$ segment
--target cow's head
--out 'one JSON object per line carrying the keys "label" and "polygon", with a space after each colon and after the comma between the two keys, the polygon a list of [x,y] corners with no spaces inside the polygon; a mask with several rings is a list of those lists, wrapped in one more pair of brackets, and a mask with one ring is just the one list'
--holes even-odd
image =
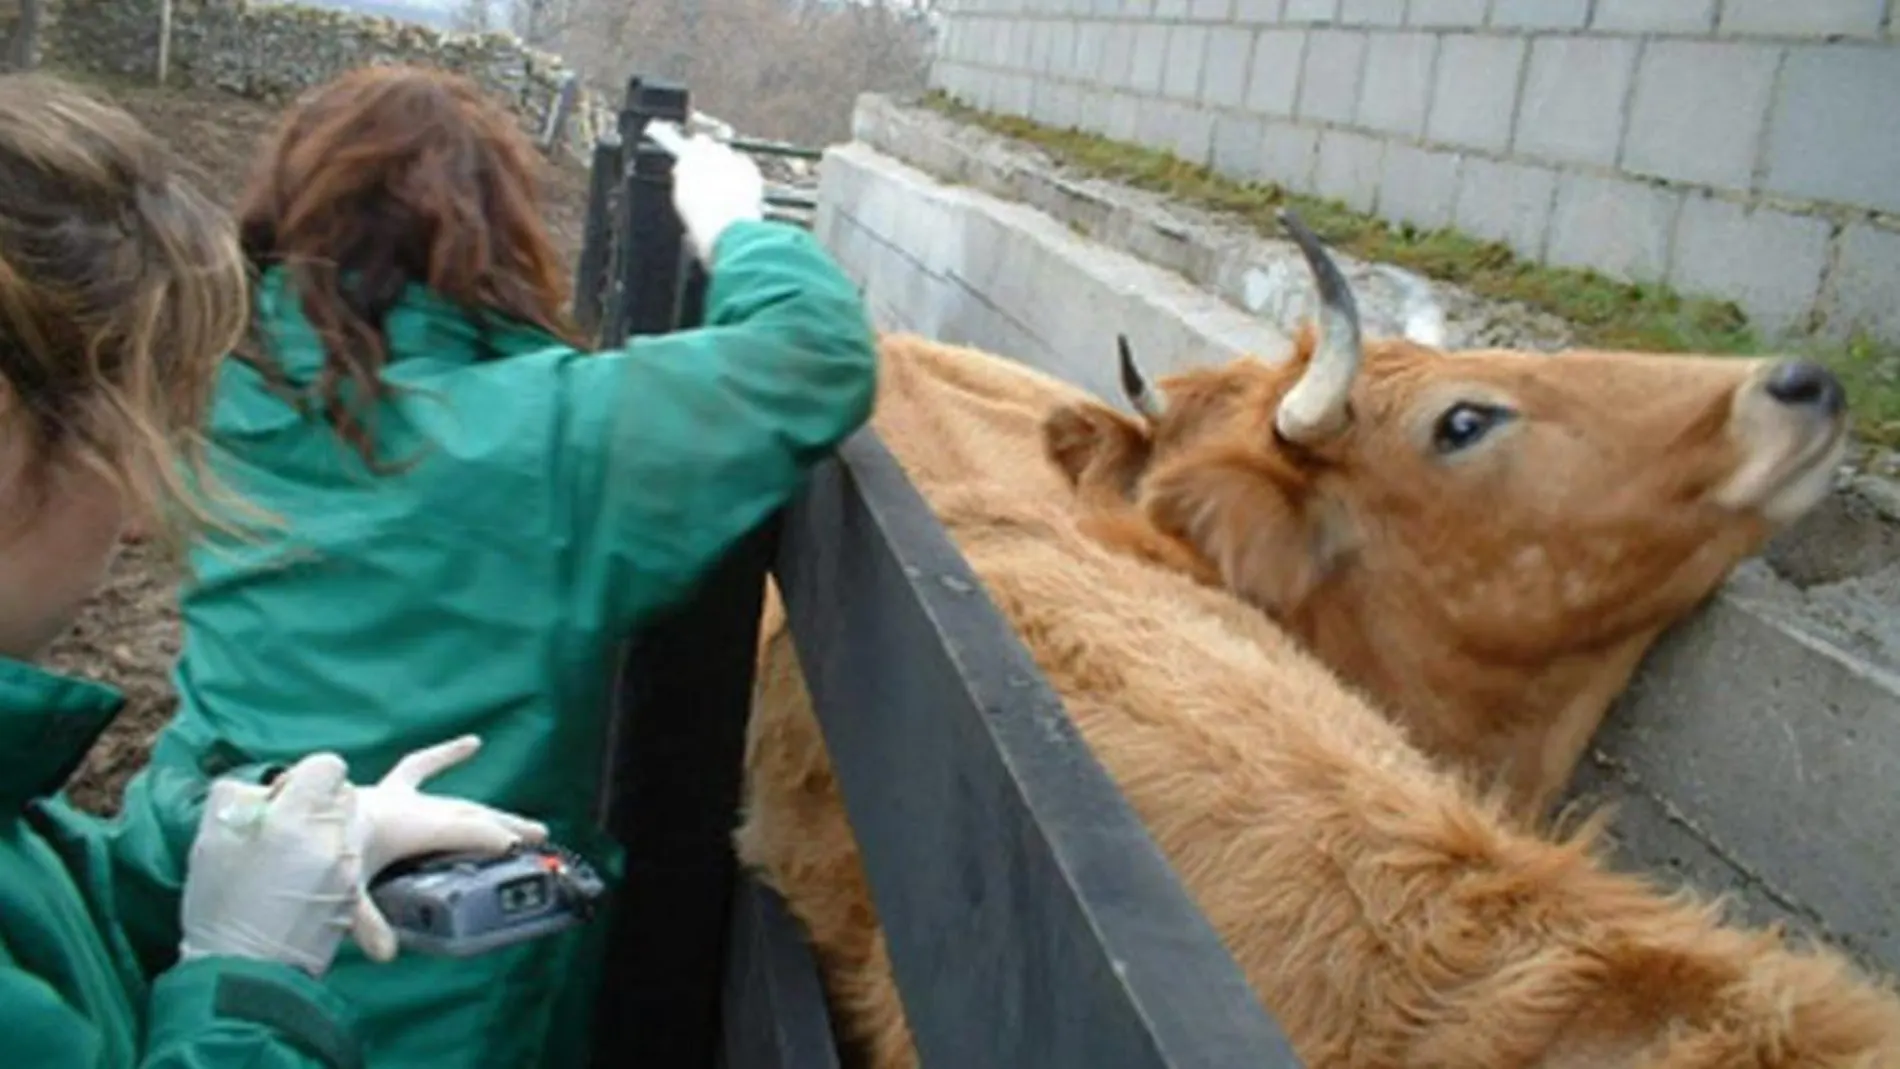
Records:
{"label": "cow's head", "polygon": [[1191,568],[1272,614],[1349,681],[1372,692],[1430,748],[1498,774],[1519,804],[1538,810],[1567,778],[1599,720],[1655,636],[1713,591],[1740,560],[1823,498],[1845,441],[1844,389],[1831,373],[1809,362],[1576,351],[1553,356],[1513,351],[1445,352],[1404,339],[1362,340],[1352,292],[1318,240],[1293,217],[1282,215],[1317,279],[1323,312],[1282,365],[1247,359],[1146,381],[1123,342],[1122,381],[1138,419],[1094,403],[1064,406],[1044,422],[1044,447],[1091,508],[1098,532],[1151,558]]}

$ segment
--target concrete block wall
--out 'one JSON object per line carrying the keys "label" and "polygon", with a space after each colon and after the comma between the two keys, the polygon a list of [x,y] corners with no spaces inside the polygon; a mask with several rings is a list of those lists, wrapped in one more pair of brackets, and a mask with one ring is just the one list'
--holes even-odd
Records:
{"label": "concrete block wall", "polygon": [[1168,149],[1239,179],[1271,181],[1421,227],[1453,226],[1537,260],[1736,301],[1768,332],[1819,330],[1837,337],[1859,330],[1900,341],[1900,0],[945,0],[945,25],[933,85],[976,107]]}

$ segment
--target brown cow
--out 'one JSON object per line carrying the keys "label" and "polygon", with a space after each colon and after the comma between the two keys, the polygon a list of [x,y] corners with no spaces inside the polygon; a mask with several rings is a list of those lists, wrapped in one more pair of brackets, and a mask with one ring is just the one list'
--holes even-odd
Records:
{"label": "brown cow", "polygon": [[[1148,540],[1170,567],[1154,568],[1102,545],[1103,524],[1152,529],[1143,512],[1124,506],[1077,523],[1064,478],[1027,448],[1050,411],[1084,408],[1084,392],[1006,361],[901,335],[884,340],[877,427],[941,517],[1187,885],[1311,1065],[1549,1064],[1835,1066],[1900,1066],[1900,1004],[1847,971],[1834,954],[1797,955],[1767,936],[1722,929],[1698,906],[1664,900],[1636,881],[1602,871],[1581,839],[1555,845],[1521,832],[1402,742],[1400,731],[1254,610],[1173,572],[1220,578],[1199,546],[1179,536]],[[813,935],[844,1030],[868,1044],[878,1069],[910,1065],[914,1059],[851,835],[776,602],[769,605],[748,761],[748,817],[736,840],[742,856],[782,892]]]}
{"label": "brown cow", "polygon": [[1303,331],[1294,359],[1280,366],[1249,359],[1172,375],[1149,388],[1123,345],[1123,380],[1141,420],[1086,398],[1051,413],[1044,447],[1095,511],[1090,528],[1101,539],[1221,585],[1263,609],[1341,675],[1402,720],[1422,747],[1502,783],[1517,810],[1536,816],[1565,784],[1608,708],[1659,633],[1708,596],[1743,558],[1822,499],[1845,444],[1844,390],[1829,371],[1810,362],[1606,353],[1442,352],[1396,338],[1361,344],[1352,296],[1331,259],[1297,220],[1287,220],[1322,285],[1324,331]]}
{"label": "brown cow", "polygon": [[[1406,741],[1401,731],[1254,608],[1171,570],[1129,558],[1081,530],[1071,508],[977,469],[934,483],[929,497],[997,605],[1026,643],[1080,729],[1310,1069],[1573,1066],[1661,1069],[1900,1069],[1900,1000],[1857,974],[1833,951],[1799,952],[1769,934],[1723,927],[1703,905],[1666,896],[1597,862],[1586,837],[1557,843],[1529,834]],[[861,864],[779,605],[768,604],[758,697],[747,743],[747,817],[735,840],[742,860],[782,894],[813,939],[841,1031],[874,1069],[911,1069],[917,1061]],[[955,435],[933,466],[942,474],[961,450]],[[979,417],[1011,422],[1007,404]]]}

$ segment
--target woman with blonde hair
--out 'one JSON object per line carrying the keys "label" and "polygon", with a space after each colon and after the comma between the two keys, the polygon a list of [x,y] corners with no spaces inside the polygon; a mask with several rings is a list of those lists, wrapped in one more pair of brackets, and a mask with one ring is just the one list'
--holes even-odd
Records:
{"label": "woman with blonde hair", "polygon": [[244,268],[227,218],[189,185],[161,144],[127,115],[53,79],[0,75],[0,1027],[7,1065],[77,1067],[352,1067],[362,1060],[348,1003],[319,982],[348,932],[371,960],[388,961],[396,948],[388,926],[364,892],[365,881],[394,859],[440,850],[498,851],[545,836],[542,826],[478,806],[416,792],[419,781],[471,756],[476,740],[466,737],[407,756],[380,784],[356,788],[335,753],[285,754],[285,763],[236,766],[214,783],[176,770],[148,776],[137,800],[110,822],[73,810],[60,788],[124,701],[108,687],[43,671],[30,663],[67,626],[98,583],[128,522],[178,538],[226,505],[203,474],[195,429],[207,405],[217,360],[243,326],[246,296]]}
{"label": "woman with blonde hair", "polygon": [[[791,497],[808,471],[869,417],[875,390],[875,340],[857,290],[808,232],[762,219],[763,180],[748,159],[713,141],[690,139],[675,162],[675,207],[709,274],[704,326],[588,353],[566,321],[564,271],[542,221],[537,152],[511,115],[462,77],[409,67],[353,70],[309,95],[286,116],[238,210],[243,248],[261,274],[251,337],[221,374],[209,428],[225,474],[243,494],[289,521],[289,535],[203,546],[181,601],[187,634],[175,677],[181,705],[153,760],[186,767],[332,748],[360,769],[381,770],[421,740],[480,730],[491,742],[481,767],[456,772],[457,790],[501,808],[533,813],[616,886],[621,854],[595,822],[615,654],[632,633],[681,600],[737,541]],[[360,1004],[371,1064],[498,1067],[583,1065],[605,925],[599,923],[463,959],[409,955],[386,967],[340,957],[328,983]]]}

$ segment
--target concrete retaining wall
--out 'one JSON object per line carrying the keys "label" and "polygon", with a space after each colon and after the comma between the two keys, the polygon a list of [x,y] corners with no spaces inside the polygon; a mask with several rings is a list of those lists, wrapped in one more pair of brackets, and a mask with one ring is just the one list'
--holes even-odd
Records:
{"label": "concrete retaining wall", "polygon": [[1900,182],[1899,52],[1891,0],[950,0],[933,84],[978,107],[1155,145],[1240,178],[1268,180],[1424,227],[1448,226],[1509,243],[1520,255],[1734,300],[1769,330],[1819,328],[1836,336],[1860,329],[1900,340]]}
{"label": "concrete retaining wall", "polygon": [[[1751,562],[1708,608],[1660,642],[1600,737],[1578,793],[1619,803],[1618,846],[1628,863],[1737,897],[1743,916],[1825,935],[1875,966],[1900,971],[1900,698],[1900,626],[1890,608],[1900,599],[1900,538],[1864,496],[1843,493],[1774,548],[1767,562]],[[1113,336],[1124,330],[1156,371],[1253,352],[1271,359],[1285,351],[1288,320],[1254,315],[1153,261],[1168,256],[1211,279],[1221,276],[1203,249],[1231,247],[1155,199],[1054,175],[1031,154],[872,98],[859,111],[856,142],[827,152],[816,230],[863,287],[881,327],[910,329],[1021,359],[1079,383],[1125,409],[1114,377]],[[1367,266],[1348,263],[1349,276],[1365,279]],[[1268,315],[1298,314],[1291,304]]]}

